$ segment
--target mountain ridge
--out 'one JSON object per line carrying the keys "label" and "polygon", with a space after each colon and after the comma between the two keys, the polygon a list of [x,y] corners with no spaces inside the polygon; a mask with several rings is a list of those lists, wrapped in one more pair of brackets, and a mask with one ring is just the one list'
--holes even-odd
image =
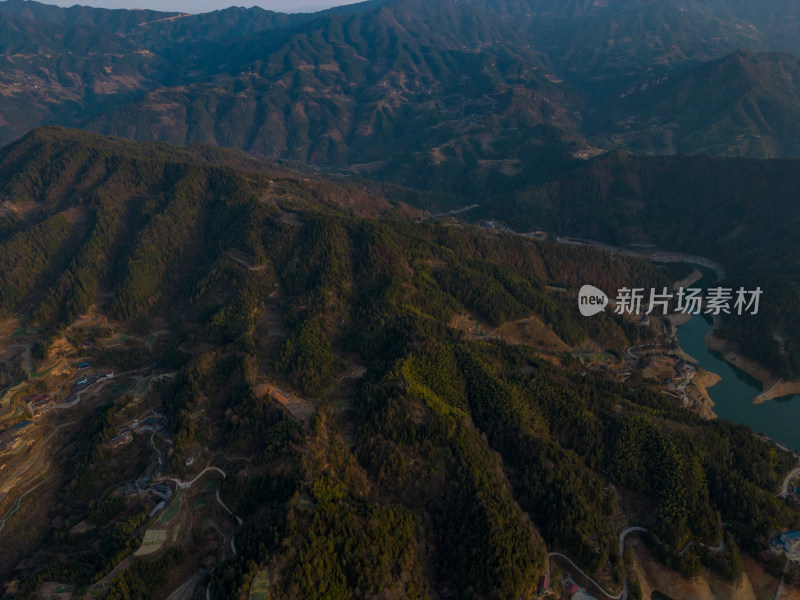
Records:
{"label": "mountain ridge", "polygon": [[[196,593],[228,598],[248,595],[254,577],[267,568],[277,598],[307,597],[324,588],[349,597],[394,590],[408,598],[455,595],[491,598],[535,594],[549,548],[568,555],[614,590],[626,579],[616,531],[620,518],[633,518],[655,531],[667,564],[691,575],[704,565],[733,581],[741,574],[742,552],[758,556],[771,529],[800,525],[800,512],[773,496],[793,458],[744,428],[694,415],[640,377],[633,386],[563,350],[588,343],[620,355],[634,341],[657,334],[614,313],[581,318],[573,294],[587,280],[609,289],[633,282],[650,287],[668,284],[667,274],[644,260],[482,230],[450,220],[417,222],[420,216],[366,193],[362,212],[350,209],[354,189],[257,164],[239,153],[105,138],[84,132],[44,127],[0,151],[0,319],[21,327],[0,344],[30,344],[33,364],[10,401],[19,406],[35,388],[64,400],[75,390],[76,357],[117,372],[108,385],[92,383],[79,398],[20,430],[28,443],[7,460],[46,460],[54,474],[38,488],[36,504],[24,498],[3,533],[26,541],[0,550],[0,569],[11,597],[29,597],[49,582],[95,588],[102,581],[112,598],[133,590],[150,597],[164,596],[193,576],[201,563],[210,569]],[[191,483],[210,465],[227,473],[221,483],[184,486],[166,513],[152,513],[160,498],[121,491],[155,474],[155,454],[168,477]],[[178,533],[155,562],[146,557],[123,562],[164,523]],[[691,539],[714,545],[723,535],[726,551],[720,555],[676,554]],[[215,524],[220,536],[184,536],[193,513]],[[140,414],[146,427],[169,423],[157,436],[118,433]],[[495,334],[486,337],[455,328],[454,318],[466,316]],[[208,505],[215,494],[242,520],[240,524]],[[43,423],[59,424],[57,444],[40,435]],[[312,556],[329,567],[309,571]],[[144,381],[141,393],[123,384]],[[119,562],[129,566],[107,578]]]}
{"label": "mountain ridge", "polygon": [[[709,154],[758,157],[773,156],[795,157],[799,151],[792,142],[797,138],[793,119],[786,117],[795,113],[800,105],[798,59],[786,52],[759,53],[739,51],[725,57],[665,76],[641,92],[635,91],[616,100],[614,110],[605,114],[598,110],[604,125],[588,123],[587,128],[594,131],[589,137],[611,137],[611,143],[628,150],[655,149],[663,154]],[[719,131],[734,131],[736,135],[720,136]],[[665,140],[657,146],[653,140],[660,137]]]}

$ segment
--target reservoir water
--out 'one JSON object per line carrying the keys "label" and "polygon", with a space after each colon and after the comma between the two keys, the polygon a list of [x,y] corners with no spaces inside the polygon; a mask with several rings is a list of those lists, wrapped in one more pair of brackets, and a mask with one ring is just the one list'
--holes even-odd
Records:
{"label": "reservoir water", "polygon": [[[677,336],[680,347],[691,356],[706,370],[717,374],[723,379],[707,390],[715,405],[712,410],[721,418],[735,423],[748,425],[756,433],[763,434],[793,450],[800,450],[800,396],[791,396],[754,405],[751,399],[761,391],[761,384],[751,376],[724,360],[720,353],[709,349],[704,342],[704,337],[713,328],[710,319],[700,315],[695,315],[685,324],[678,327]],[[690,287],[706,287],[715,281],[714,271],[699,266],[704,278]]]}

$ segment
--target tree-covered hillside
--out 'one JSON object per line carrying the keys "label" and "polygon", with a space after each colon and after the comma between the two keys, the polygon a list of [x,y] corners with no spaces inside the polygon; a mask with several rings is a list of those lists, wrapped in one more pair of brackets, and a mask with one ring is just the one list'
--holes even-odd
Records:
{"label": "tree-covered hillside", "polygon": [[[741,427],[700,419],[638,377],[625,383],[600,369],[588,368],[563,349],[589,343],[616,354],[645,333],[638,323],[610,314],[587,319],[578,314],[574,290],[588,281],[610,290],[625,284],[667,285],[666,274],[649,263],[593,249],[540,242],[434,219],[352,183],[345,185],[266,167],[236,153],[130,142],[48,127],[0,151],[0,190],[3,219],[0,240],[0,308],[5,316],[24,314],[26,330],[36,332],[41,366],[59,338],[77,336],[76,324],[91,309],[134,336],[162,327],[169,342],[98,350],[94,360],[149,364],[164,371],[141,402],[163,407],[171,442],[165,465],[169,477],[190,481],[204,468],[197,456],[226,469],[218,496],[242,522],[226,516],[221,547],[236,549],[203,575],[212,598],[246,598],[258,574],[269,572],[270,598],[508,598],[533,597],[549,550],[561,551],[616,590],[626,576],[617,537],[624,515],[651,530],[653,546],[671,566],[691,574],[705,565],[734,581],[741,573],[741,551],[758,556],[773,528],[800,526],[800,512],[775,496],[792,457]],[[135,409],[119,398],[91,415],[56,461],[62,482],[40,523],[0,554],[0,577],[15,581],[12,596],[29,597],[43,581],[88,586],[105,581],[110,598],[164,598],[178,584],[169,573],[195,573],[211,531],[200,522],[156,558],[137,558],[108,581],[102,579],[141,542],[150,506],[117,493],[137,455],[109,449],[118,423]],[[491,331],[513,322],[535,322],[561,341],[561,350],[499,335],[467,335],[451,323],[466,313]],[[725,536],[725,554],[705,552]]]}
{"label": "tree-covered hillside", "polygon": [[789,378],[800,374],[800,324],[797,320],[800,278],[796,232],[800,218],[796,203],[800,189],[797,160],[754,160],[708,157],[641,157],[619,152],[598,157],[568,174],[504,197],[499,197],[469,215],[474,218],[499,218],[521,231],[541,228],[559,235],[580,237],[617,245],[650,244],[664,249],[708,257],[725,267],[729,284],[765,290],[757,318],[724,317],[720,332],[734,340],[747,355]]}
{"label": "tree-covered hillside", "polygon": [[608,107],[595,109],[588,114],[585,125],[595,139],[607,139],[605,146],[636,152],[664,154],[700,154],[761,157],[797,157],[800,153],[797,143],[797,120],[788,116],[795,114],[800,106],[800,66],[796,57],[785,53],[759,53],[738,51],[726,57],[667,74],[638,90],[630,90],[612,99]]}

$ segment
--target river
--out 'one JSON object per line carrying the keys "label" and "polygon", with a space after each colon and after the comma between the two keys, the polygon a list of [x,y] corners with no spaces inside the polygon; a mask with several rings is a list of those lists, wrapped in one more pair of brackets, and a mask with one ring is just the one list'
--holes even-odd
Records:
{"label": "river", "polygon": [[[761,383],[738,368],[725,361],[719,353],[708,348],[704,341],[704,336],[713,328],[710,318],[700,315],[695,315],[685,324],[678,327],[677,336],[680,347],[697,361],[701,367],[720,376],[722,380],[707,390],[714,404],[713,410],[721,418],[735,423],[748,425],[757,433],[763,434],[793,450],[800,451],[800,396],[790,396],[758,404],[752,404],[752,398],[762,391]],[[696,266],[703,274],[703,278],[691,287],[707,287],[717,281],[713,270],[700,266]]]}

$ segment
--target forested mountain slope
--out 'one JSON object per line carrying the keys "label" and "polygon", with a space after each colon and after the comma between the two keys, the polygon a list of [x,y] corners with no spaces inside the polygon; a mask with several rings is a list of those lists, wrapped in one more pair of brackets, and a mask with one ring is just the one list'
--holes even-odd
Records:
{"label": "forested mountain slope", "polygon": [[[800,526],[800,513],[774,494],[793,459],[744,428],[698,418],[642,380],[623,384],[601,370],[587,370],[563,350],[588,341],[618,353],[643,333],[638,323],[609,314],[586,320],[577,313],[574,290],[588,280],[609,289],[625,284],[665,285],[667,275],[648,263],[588,248],[568,247],[479,230],[451,221],[420,221],[420,212],[365,191],[260,165],[237,153],[136,143],[47,127],[0,151],[0,190],[3,218],[0,240],[0,308],[5,316],[17,315],[37,339],[37,368],[43,369],[62,337],[100,338],[100,332],[77,325],[87,311],[97,311],[132,337],[128,346],[93,350],[92,360],[130,370],[157,361],[161,376],[139,402],[163,407],[172,444],[165,467],[169,476],[190,482],[207,463],[225,467],[220,497],[243,522],[219,526],[236,533],[206,577],[212,598],[246,596],[256,574],[268,569],[274,597],[374,597],[388,592],[404,598],[447,597],[501,598],[531,596],[544,569],[546,548],[558,549],[617,589],[625,576],[615,527],[625,512],[655,533],[654,546],[673,567],[695,574],[702,563],[733,580],[741,573],[741,551],[758,556],[772,528]],[[51,454],[56,475],[41,487],[44,516],[0,552],[1,577],[14,583],[8,594],[26,597],[43,581],[91,586],[138,546],[157,498],[116,494],[139,454],[108,448],[118,423],[135,410],[132,396],[110,396],[99,408],[65,425],[64,451]],[[204,533],[176,537],[159,561],[140,557],[110,581],[109,598],[164,597],[178,583],[169,573],[193,574],[204,554]],[[466,313],[491,327],[524,321],[561,341],[555,347],[501,337],[468,336],[451,326],[454,317]],[[724,535],[726,552],[709,555],[699,543],[681,557],[676,552],[691,540],[717,545]],[[163,342],[136,344],[154,326],[166,331]],[[286,389],[273,400],[263,386]],[[295,405],[311,407],[305,418],[292,411]],[[75,527],[91,522],[89,534]]]}
{"label": "forested mountain slope", "polygon": [[800,183],[797,160],[752,160],[703,156],[649,157],[616,152],[593,159],[578,169],[539,186],[530,187],[509,197],[500,197],[471,214],[472,218],[499,217],[523,231],[541,228],[561,235],[581,237],[617,245],[650,244],[661,248],[708,257],[725,266],[729,285],[760,286],[764,291],[763,306],[755,320],[723,316],[721,331],[740,344],[743,352],[789,378],[800,374],[800,353],[796,342],[800,339],[800,325],[797,321],[800,277],[796,231],[800,217],[797,206]]}
{"label": "forested mountain slope", "polygon": [[725,57],[666,75],[642,91],[636,90],[612,100],[613,108],[593,110],[588,116],[585,125],[595,138],[604,137],[609,145],[635,152],[667,154],[693,154],[704,153],[716,155],[764,157],[772,156],[793,157],[800,155],[796,115],[800,105],[800,65],[796,57],[783,53],[757,53],[738,51]]}

